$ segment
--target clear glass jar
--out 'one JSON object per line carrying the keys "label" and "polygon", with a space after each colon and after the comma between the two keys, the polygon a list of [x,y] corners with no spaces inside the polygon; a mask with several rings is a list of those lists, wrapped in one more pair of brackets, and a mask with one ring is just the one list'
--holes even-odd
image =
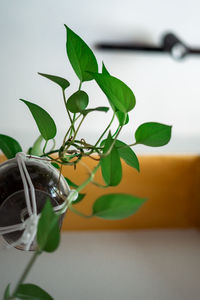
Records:
{"label": "clear glass jar", "polygon": [[[0,227],[3,227],[18,224],[22,222],[28,217],[28,213],[25,198],[23,184],[16,157],[12,159],[8,160],[0,165]],[[25,161],[26,167],[35,189],[37,211],[38,215],[41,211],[47,199],[50,200],[53,207],[61,205],[69,194],[70,190],[66,181],[56,168],[53,167],[49,161],[36,157],[25,155]],[[15,243],[22,235],[24,230],[19,230],[14,232],[8,233],[2,235],[3,239],[9,244]],[[30,250],[35,250],[37,244],[35,240],[31,245]],[[14,245],[18,249],[24,250],[24,244]],[[59,219],[60,227],[61,227],[64,215],[62,214]]]}

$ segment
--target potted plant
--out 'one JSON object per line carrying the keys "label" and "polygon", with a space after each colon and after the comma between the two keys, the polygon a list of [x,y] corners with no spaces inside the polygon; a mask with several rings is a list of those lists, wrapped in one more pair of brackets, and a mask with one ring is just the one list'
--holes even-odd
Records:
{"label": "potted plant", "polygon": [[[92,51],[80,37],[65,25],[67,36],[67,41],[66,45],[67,55],[73,69],[79,80],[79,88],[71,95],[67,95],[67,89],[70,84],[66,79],[58,76],[42,73],[38,74],[56,84],[61,90],[65,108],[70,124],[66,129],[62,144],[57,148],[54,141],[57,131],[55,123],[49,113],[39,106],[24,99],[20,99],[30,111],[37,125],[40,134],[38,138],[28,150],[26,154],[22,151],[22,147],[15,139],[0,133],[0,148],[8,159],[0,167],[0,232],[5,240],[14,247],[25,250],[34,250],[33,256],[12,292],[9,284],[5,291],[4,300],[13,299],[53,299],[50,295],[38,286],[31,284],[24,284],[27,275],[36,259],[43,251],[50,252],[55,251],[59,244],[59,232],[64,214],[69,209],[84,217],[96,217],[113,220],[125,218],[133,214],[141,207],[145,200],[132,195],[111,193],[101,196],[94,201],[91,215],[86,216],[75,208],[77,202],[84,201],[84,196],[81,192],[89,182],[103,188],[118,185],[122,178],[122,172],[121,159],[139,172],[139,161],[131,146],[138,144],[155,147],[163,146],[168,143],[171,137],[171,126],[149,121],[139,126],[135,133],[135,140],[127,144],[120,140],[120,135],[124,126],[128,126],[129,120],[129,112],[134,109],[136,102],[133,91],[123,82],[110,74],[103,63],[100,72],[95,56]],[[109,123],[105,125],[104,131],[96,138],[96,142],[91,144],[88,137],[79,137],[81,126],[89,114],[106,114],[109,108],[112,112],[112,117]],[[78,185],[62,175],[62,167],[69,164],[75,168],[84,156],[97,162],[85,181]],[[90,108],[88,95],[84,90],[84,82],[94,80],[108,99],[108,107],[100,106]],[[95,181],[95,174],[100,168],[104,184]],[[118,124],[117,128],[113,128],[113,119],[117,119]],[[49,141],[53,141],[53,147],[49,150]]]}

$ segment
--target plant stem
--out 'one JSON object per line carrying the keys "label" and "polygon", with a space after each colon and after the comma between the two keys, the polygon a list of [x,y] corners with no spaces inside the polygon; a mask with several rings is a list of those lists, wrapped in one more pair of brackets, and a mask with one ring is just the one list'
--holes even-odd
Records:
{"label": "plant stem", "polygon": [[[100,166],[100,162],[91,172],[89,177],[76,189],[79,192],[86,186],[91,182],[92,182],[95,174]],[[72,205],[71,203],[69,206],[69,209],[76,214],[80,216],[86,218],[90,218],[94,216],[92,215],[86,215],[79,211],[75,209]]]}
{"label": "plant stem", "polygon": [[86,116],[84,115],[78,126],[73,138],[72,142],[74,142],[75,139],[82,124]]}
{"label": "plant stem", "polygon": [[94,168],[91,172],[89,177],[77,188],[78,193],[79,192],[84,188],[86,188],[84,187],[88,185],[86,184],[89,184],[93,179],[95,174],[100,166],[100,164],[99,162],[95,168],[94,166]]}
{"label": "plant stem", "polygon": [[82,114],[81,113],[76,117],[75,122],[79,119]]}
{"label": "plant stem", "polygon": [[103,188],[107,188],[110,186],[106,185],[103,185],[95,181],[92,181],[92,185],[93,184],[98,187]]}
{"label": "plant stem", "polygon": [[45,154],[45,152],[48,142],[48,140],[46,140],[43,148],[43,154]]}
{"label": "plant stem", "polygon": [[135,143],[131,144],[129,144],[129,148],[130,147],[137,145],[136,141]]}
{"label": "plant stem", "polygon": [[114,119],[115,115],[115,113],[114,113],[110,122],[106,128],[97,141],[94,147],[96,147],[103,137],[107,131],[110,127]]}
{"label": "plant stem", "polygon": [[56,145],[56,143],[55,139],[52,139],[53,144],[51,150],[54,150]]}
{"label": "plant stem", "polygon": [[123,127],[123,125],[122,125],[119,130],[114,139],[110,147],[106,153],[102,154],[101,153],[101,157],[105,157],[109,155],[111,152],[114,146],[115,142]]}
{"label": "plant stem", "polygon": [[82,82],[81,80],[79,86],[78,90],[80,91],[81,90]]}
{"label": "plant stem", "polygon": [[56,153],[60,150],[59,149],[55,149],[55,150],[50,151],[40,156],[43,157],[48,156],[48,155]]}
{"label": "plant stem", "polygon": [[15,294],[16,294],[19,287],[24,281],[26,278],[37,258],[41,253],[41,251],[37,250],[33,255],[26,267],[21,276],[17,284],[11,297],[10,298],[10,299],[14,299],[15,298]]}
{"label": "plant stem", "polygon": [[113,139],[118,132],[120,128],[120,124],[117,129],[113,135],[113,137],[112,135]]}
{"label": "plant stem", "polygon": [[122,129],[125,124],[125,119],[127,118],[125,118],[123,123],[119,128],[117,132],[118,133],[114,133],[116,134],[114,139],[110,147],[107,152],[101,155],[101,157],[105,157],[110,154],[112,150],[116,140],[120,133]]}
{"label": "plant stem", "polygon": [[68,109],[67,108],[67,103],[64,90],[62,89],[63,98],[65,105],[67,113],[71,123],[72,130],[75,132],[75,131],[72,119]]}
{"label": "plant stem", "polygon": [[[73,117],[73,119],[72,122],[74,126],[76,119],[76,115],[74,112]],[[70,136],[71,137],[73,133],[73,129],[75,133],[75,129],[71,128],[73,127],[71,125]]]}
{"label": "plant stem", "polygon": [[78,126],[75,132],[74,131],[74,136],[72,140],[69,144],[65,150],[66,152],[73,143],[74,142],[80,128],[85,118],[85,115],[83,115],[83,117]]}
{"label": "plant stem", "polygon": [[[62,145],[63,149],[65,146],[66,140],[69,133],[72,129],[72,126],[70,126],[67,132],[64,137]],[[70,135],[71,137],[71,132]]]}
{"label": "plant stem", "polygon": [[86,215],[81,212],[77,210],[71,205],[69,207],[70,210],[81,217],[88,218],[94,217],[91,215]]}

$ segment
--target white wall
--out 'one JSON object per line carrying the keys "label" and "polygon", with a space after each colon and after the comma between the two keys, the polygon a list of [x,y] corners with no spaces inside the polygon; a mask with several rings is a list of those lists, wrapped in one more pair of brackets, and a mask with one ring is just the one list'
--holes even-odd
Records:
{"label": "white wall", "polygon": [[[18,101],[20,97],[41,105],[52,115],[56,122],[59,131],[58,142],[63,134],[66,122],[60,90],[55,85],[37,75],[38,71],[66,77],[72,83],[68,93],[72,93],[78,87],[78,81],[72,69],[67,60],[65,48],[65,30],[63,24],[65,23],[80,35],[91,46],[100,41],[130,41],[136,39],[144,39],[158,45],[161,36],[166,30],[171,30],[192,46],[200,46],[200,38],[199,34],[200,22],[199,14],[200,6],[200,1],[172,0],[167,1],[155,0],[148,1],[142,0],[103,0],[99,1],[91,0],[58,1],[52,0],[21,0],[15,1],[0,0],[0,54],[0,97],[1,101],[0,120],[0,132],[14,136],[27,148],[38,135],[38,131],[33,120],[24,104]],[[173,125],[173,138],[168,147],[152,149],[152,153],[172,153],[199,152],[200,146],[200,130],[199,117],[200,99],[199,78],[200,56],[190,57],[181,62],[177,62],[167,55],[118,52],[104,52],[95,50],[99,63],[103,60],[112,74],[118,77],[128,84],[135,92],[137,103],[136,107],[132,114],[132,120],[120,138],[133,142],[133,134],[138,125],[147,121],[157,121]],[[88,134],[88,141],[93,140],[96,133],[105,127],[104,120],[110,120],[111,114],[105,115],[99,114],[98,118],[91,114],[82,132]],[[100,105],[107,105],[107,100],[95,83],[89,82],[84,85],[91,98],[91,106]],[[151,150],[143,147],[139,147],[138,152],[147,152]]]}

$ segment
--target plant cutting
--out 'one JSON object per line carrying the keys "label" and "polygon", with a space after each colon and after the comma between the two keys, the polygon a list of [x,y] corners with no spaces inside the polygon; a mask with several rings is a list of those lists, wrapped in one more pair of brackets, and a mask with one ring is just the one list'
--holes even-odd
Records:
{"label": "plant cutting", "polygon": [[[55,140],[57,130],[55,122],[46,110],[38,105],[25,99],[20,99],[25,105],[35,120],[39,133],[39,137],[28,150],[23,152],[21,145],[12,137],[0,133],[0,148],[8,160],[0,166],[0,214],[1,218],[0,225],[0,233],[8,244],[22,250],[34,250],[33,256],[13,290],[8,285],[5,291],[4,300],[13,299],[53,299],[50,295],[38,286],[24,283],[25,279],[36,259],[43,251],[52,252],[56,250],[59,244],[60,238],[59,232],[65,212],[69,209],[80,216],[88,218],[95,217],[112,220],[126,218],[137,212],[146,200],[133,195],[112,193],[105,194],[94,201],[91,215],[86,215],[78,210],[75,205],[81,201],[86,201],[85,196],[81,191],[90,183],[103,188],[119,185],[122,178],[122,169],[121,160],[139,172],[140,168],[138,159],[132,147],[138,144],[154,147],[162,146],[168,143],[171,137],[171,126],[155,122],[148,122],[140,125],[133,134],[134,138],[128,145],[120,139],[120,135],[124,127],[129,125],[129,113],[134,109],[136,102],[134,93],[126,84],[116,77],[111,75],[104,64],[99,69],[95,55],[85,42],[65,24],[67,36],[66,50],[69,61],[78,79],[77,89],[72,94],[68,94],[69,81],[63,77],[42,73],[37,74],[57,85],[61,92],[65,110],[69,125],[66,129],[61,145],[57,146]],[[87,119],[89,114],[105,114],[110,110],[112,114],[110,121],[96,139],[95,143],[91,143],[89,137],[81,136],[81,126]],[[87,178],[79,185],[62,175],[62,166],[71,166],[76,169],[77,164],[81,164],[84,157],[88,159],[95,160],[96,164],[94,168],[90,170]],[[90,107],[89,95],[84,91],[84,83],[94,80],[108,101],[108,106],[102,106],[98,103],[96,107]],[[103,182],[97,182],[95,175],[98,170],[101,170]],[[118,124],[116,128],[113,122],[116,118]]]}

